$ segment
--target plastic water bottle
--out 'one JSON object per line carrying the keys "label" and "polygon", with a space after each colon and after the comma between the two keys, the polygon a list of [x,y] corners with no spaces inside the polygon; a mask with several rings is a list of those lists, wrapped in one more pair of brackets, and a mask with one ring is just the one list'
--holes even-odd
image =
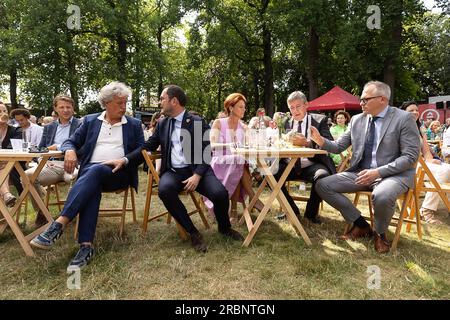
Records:
{"label": "plastic water bottle", "polygon": [[28,152],[29,150],[29,143],[27,139],[27,132],[28,131],[24,130],[22,132],[22,151],[24,152]]}
{"label": "plastic water bottle", "polygon": [[259,114],[258,133],[258,147],[261,148],[267,147],[268,142],[266,138],[267,138],[266,135],[267,129],[264,120],[264,116],[262,112]]}

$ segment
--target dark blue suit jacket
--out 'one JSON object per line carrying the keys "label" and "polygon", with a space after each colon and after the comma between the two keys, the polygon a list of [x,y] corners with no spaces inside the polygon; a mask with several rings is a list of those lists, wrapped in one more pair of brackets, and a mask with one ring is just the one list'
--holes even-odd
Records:
{"label": "dark blue suit jacket", "polygon": [[[77,151],[83,148],[83,154],[80,160],[80,165],[79,176],[83,175],[85,166],[90,163],[91,158],[96,145],[102,124],[101,120],[97,119],[101,113],[86,116],[82,124],[69,139],[65,141],[61,147],[61,151],[73,150]],[[123,132],[124,154],[126,155],[137,149],[140,150],[144,142],[143,130],[140,121],[131,117],[125,116],[128,122],[122,126]],[[138,168],[130,163],[130,164],[123,169],[129,173],[131,185],[137,190],[138,182]]]}
{"label": "dark blue suit jacket", "polygon": [[[44,127],[43,134],[40,142],[39,147],[48,147],[54,144],[54,141],[57,129],[59,122],[57,121],[53,121],[53,122],[45,126]],[[82,121],[76,118],[73,118],[72,121],[70,128],[69,137],[73,135],[73,134],[76,130],[82,123]]]}
{"label": "dark blue suit jacket", "polygon": [[[210,169],[211,153],[210,148],[209,133],[210,127],[201,117],[192,114],[186,111],[183,117],[181,129],[190,137],[181,137],[184,156],[192,171],[202,176]],[[153,134],[145,143],[142,149],[150,151],[155,151],[161,145],[162,162],[161,169],[161,175],[171,167],[168,154],[171,150],[169,148],[169,118],[165,117],[158,122]],[[132,164],[137,165],[144,161],[141,150],[136,150],[127,157]]]}

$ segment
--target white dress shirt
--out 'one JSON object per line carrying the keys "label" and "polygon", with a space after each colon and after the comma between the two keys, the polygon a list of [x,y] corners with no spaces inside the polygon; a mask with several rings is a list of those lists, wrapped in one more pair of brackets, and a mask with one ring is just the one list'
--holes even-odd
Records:
{"label": "white dress shirt", "polygon": [[[300,132],[306,137],[309,142],[310,138],[310,132],[311,120],[311,116],[307,114],[303,119],[301,125],[301,130]],[[311,162],[308,158],[300,158],[301,163],[301,167],[304,168],[308,167],[314,164],[315,163]],[[294,119],[293,127],[292,131],[299,132],[298,127],[299,121],[298,121]]]}
{"label": "white dress shirt", "polygon": [[[187,162],[184,156],[183,151],[182,144],[180,139],[182,122],[186,109],[178,115],[178,116],[174,118],[176,120],[174,124],[174,128],[172,128],[171,143],[172,141],[171,156],[171,162],[172,168],[183,168],[188,166]],[[168,120],[171,121],[171,119]]]}
{"label": "white dress shirt", "polygon": [[127,123],[127,120],[125,116],[122,117],[121,122],[111,125],[105,118],[106,110],[97,118],[102,121],[101,127],[93,153],[90,162],[93,163],[100,163],[104,161],[122,158],[124,157],[123,126],[122,125]]}
{"label": "white dress shirt", "polygon": [[24,129],[22,127],[22,131],[26,138],[25,140],[30,143],[31,146],[38,146],[40,143],[43,133],[43,127],[42,127],[31,122],[30,121],[30,125],[28,128]]}

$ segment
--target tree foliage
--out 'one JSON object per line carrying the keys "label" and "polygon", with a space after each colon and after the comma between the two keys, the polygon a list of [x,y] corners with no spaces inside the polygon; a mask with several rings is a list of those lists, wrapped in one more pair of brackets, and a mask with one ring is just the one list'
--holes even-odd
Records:
{"label": "tree foliage", "polygon": [[[248,99],[248,117],[262,105],[270,115],[277,110],[286,111],[286,95],[295,90],[302,90],[312,99],[338,85],[355,94],[359,94],[365,82],[372,79],[383,80],[392,86],[394,105],[406,99],[425,99],[431,95],[447,94],[450,87],[450,24],[447,0],[437,0],[435,4],[442,9],[441,15],[426,11],[419,0],[388,0],[380,2],[381,16],[381,29],[370,30],[367,26],[369,0],[151,0],[59,0],[3,0],[0,5],[0,85],[7,85],[9,92],[0,95],[9,98],[14,108],[20,102],[27,102],[33,110],[40,110],[42,114],[50,112],[52,97],[61,92],[69,93],[81,109],[94,110],[96,93],[106,83],[113,80],[124,81],[133,88],[132,109],[137,109],[148,106],[155,106],[164,84],[175,83],[185,88],[189,98],[189,107],[212,119],[223,107],[223,100],[232,92],[242,92]],[[81,29],[68,29],[67,20],[70,15],[66,10],[71,3],[79,6],[81,14]]]}

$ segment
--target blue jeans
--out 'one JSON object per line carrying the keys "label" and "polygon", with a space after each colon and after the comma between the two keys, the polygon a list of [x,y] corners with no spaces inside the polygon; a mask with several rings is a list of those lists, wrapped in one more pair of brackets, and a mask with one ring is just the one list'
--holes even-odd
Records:
{"label": "blue jeans", "polygon": [[83,173],[73,186],[69,193],[63,209],[60,215],[68,218],[71,222],[79,213],[79,226],[78,230],[79,234],[78,243],[91,242],[94,240],[102,191],[114,191],[126,188],[130,185],[129,173],[123,170],[113,173],[111,167],[97,163],[93,164],[89,164],[83,169]]}

